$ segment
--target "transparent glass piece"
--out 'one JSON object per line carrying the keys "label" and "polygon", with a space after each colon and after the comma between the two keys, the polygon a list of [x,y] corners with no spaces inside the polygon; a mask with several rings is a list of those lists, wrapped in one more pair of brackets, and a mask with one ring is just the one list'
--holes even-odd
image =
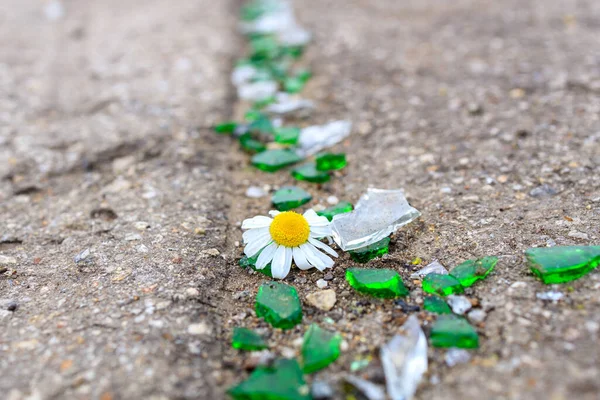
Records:
{"label": "transparent glass piece", "polygon": [[265,108],[265,111],[272,114],[281,115],[285,115],[294,114],[300,117],[305,116],[313,110],[315,106],[312,101],[291,96],[284,92],[279,92],[276,96],[276,101]]}
{"label": "transparent glass piece", "polygon": [[237,88],[238,92],[238,96],[240,99],[252,101],[260,101],[268,98],[274,95],[277,91],[278,87],[278,83],[274,81],[258,81],[256,82],[252,82],[240,84]]}
{"label": "transparent glass piece", "polygon": [[411,222],[421,215],[419,211],[409,205],[402,190],[368,189],[367,193],[361,197],[353,212],[336,215],[332,220],[333,238],[340,248],[345,251],[357,249],[374,243],[388,236],[403,226]]}
{"label": "transparent glass piece", "polygon": [[340,142],[350,135],[352,125],[351,121],[339,120],[323,125],[316,125],[307,127],[302,130],[299,139],[297,152],[300,156],[305,157],[315,154],[324,149],[332,146]]}
{"label": "transparent glass piece", "polygon": [[421,278],[431,273],[435,273],[444,275],[448,274],[448,270],[440,263],[438,261],[434,261],[429,264],[420,270],[410,275],[410,278]]}
{"label": "transparent glass piece", "polygon": [[401,328],[405,333],[405,335],[397,335],[389,342],[381,348],[380,355],[386,379],[387,390],[389,397],[393,400],[408,400],[412,399],[421,380],[428,367],[427,352],[427,341],[418,319],[415,315],[411,315]]}

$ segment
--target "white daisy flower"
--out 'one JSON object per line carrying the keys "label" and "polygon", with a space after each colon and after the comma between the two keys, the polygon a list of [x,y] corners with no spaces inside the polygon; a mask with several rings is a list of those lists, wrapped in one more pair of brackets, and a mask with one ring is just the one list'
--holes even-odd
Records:
{"label": "white daisy flower", "polygon": [[244,252],[248,258],[260,253],[255,265],[257,269],[263,269],[271,262],[272,277],[282,279],[288,275],[293,260],[299,269],[306,270],[314,267],[322,271],[333,266],[334,262],[331,258],[318,250],[321,250],[337,258],[337,253],[318,239],[332,236],[332,230],[329,222],[326,217],[319,216],[312,209],[307,211],[303,215],[290,211],[285,212],[271,211],[269,213],[273,218],[262,216],[257,216],[243,221],[241,229],[248,230],[242,234],[245,246]]}

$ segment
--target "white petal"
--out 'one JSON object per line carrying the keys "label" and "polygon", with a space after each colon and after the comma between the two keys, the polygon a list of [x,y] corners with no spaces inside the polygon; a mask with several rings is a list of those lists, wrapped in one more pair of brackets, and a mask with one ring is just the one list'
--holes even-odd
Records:
{"label": "white petal", "polygon": [[316,268],[322,271],[327,268],[331,268],[334,264],[334,261],[329,257],[317,250],[313,245],[309,243],[310,244],[304,244],[300,246],[306,256],[308,261]]}
{"label": "white petal", "polygon": [[261,269],[265,268],[268,263],[272,261],[275,252],[278,246],[277,244],[273,242],[263,249],[263,250],[260,254],[256,262],[256,269]]}
{"label": "white petal", "polygon": [[275,210],[271,210],[270,212],[269,210],[269,216],[270,214],[273,218],[274,217],[279,214],[280,214],[280,212]]}
{"label": "white petal", "polygon": [[[275,252],[271,265],[271,270],[273,278],[278,279],[282,279],[286,277],[291,267],[292,256],[292,252],[291,248],[287,248],[280,245]],[[289,258],[288,255],[288,249],[289,251]]]}
{"label": "white petal", "polygon": [[335,257],[338,257],[338,255],[335,251],[325,244],[313,238],[309,238],[309,242],[318,248]]}
{"label": "white petal", "polygon": [[243,233],[242,237],[244,243],[249,243],[256,240],[260,239],[262,236],[266,235],[270,235],[268,226],[264,228],[254,228],[247,231]]}
{"label": "white petal", "polygon": [[302,215],[304,216],[311,227],[316,226],[326,226],[330,224],[330,222],[326,217],[317,215],[315,211],[311,209],[309,209]]}
{"label": "white petal", "polygon": [[242,229],[246,230],[247,229],[260,228],[269,227],[273,219],[265,216],[257,216],[249,219],[245,219],[242,223]]}
{"label": "white petal", "polygon": [[299,269],[303,270],[307,270],[313,267],[308,261],[305,254],[304,253],[299,247],[294,247],[293,250],[293,258],[296,265]]}
{"label": "white petal", "polygon": [[310,232],[312,237],[320,238],[322,237],[331,236],[332,234],[332,230],[330,226],[326,226],[321,227],[317,226],[318,227],[314,227],[310,226]]}
{"label": "white petal", "polygon": [[266,235],[261,237],[257,240],[251,242],[246,245],[244,249],[244,253],[249,257],[253,257],[255,255],[272,241],[270,235]]}

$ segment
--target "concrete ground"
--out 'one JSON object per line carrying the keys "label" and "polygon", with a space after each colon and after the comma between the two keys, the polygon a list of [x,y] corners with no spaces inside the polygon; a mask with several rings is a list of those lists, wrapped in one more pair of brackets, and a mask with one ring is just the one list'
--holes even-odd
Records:
{"label": "concrete ground", "polygon": [[[295,183],[286,171],[267,174],[248,167],[248,159],[229,138],[215,136],[208,127],[239,112],[228,77],[232,63],[244,46],[235,28],[238,1],[64,1],[64,16],[37,0],[0,0],[0,271],[0,392],[10,399],[221,399],[226,388],[244,378],[257,357],[230,349],[231,329],[238,325],[256,328],[270,340],[272,354],[287,356],[297,355],[299,339],[311,321],[341,332],[345,340],[343,356],[332,366],[307,379],[327,381],[343,399],[338,384],[355,361],[368,360],[368,367],[351,373],[383,384],[377,348],[391,338],[408,315],[398,305],[358,295],[344,282],[344,269],[353,264],[344,253],[327,279],[338,298],[335,308],[325,313],[305,303],[303,324],[289,331],[274,330],[253,315],[253,298],[264,277],[238,268],[242,219],[269,211],[269,198],[249,199],[244,195],[248,185],[276,187]],[[408,304],[420,305],[423,298],[419,283],[409,279],[417,256],[424,264],[436,259],[449,268],[466,259],[486,255],[503,256],[494,273],[466,293],[488,316],[477,328],[482,342],[468,363],[447,367],[443,350],[430,348],[430,368],[417,394],[417,399],[597,399],[600,391],[600,272],[594,272],[569,284],[546,286],[529,274],[521,253],[531,246],[598,244],[600,209],[600,3],[589,0],[461,0],[452,2],[380,0],[362,1],[305,0],[296,4],[298,18],[316,37],[304,58],[315,74],[302,96],[317,101],[318,109],[305,124],[346,118],[354,121],[354,135],[334,149],[348,153],[349,165],[325,185],[297,184],[314,194],[310,206],[326,205],[329,195],[355,202],[368,187],[404,188],[411,202],[424,216],[394,236],[389,255],[369,265],[397,269],[412,292]],[[316,288],[322,272],[293,270],[285,281],[296,287],[303,299]],[[557,303],[537,299],[536,294],[553,290],[565,293]],[[427,332],[432,321],[426,313],[415,311]]]}

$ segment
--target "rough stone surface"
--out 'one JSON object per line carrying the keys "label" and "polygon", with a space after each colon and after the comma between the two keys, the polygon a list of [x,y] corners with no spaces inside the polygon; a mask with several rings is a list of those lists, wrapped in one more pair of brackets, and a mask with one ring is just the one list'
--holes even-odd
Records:
{"label": "rough stone surface", "polygon": [[[229,119],[241,120],[246,107],[231,108],[230,67],[242,48],[234,14],[240,2],[111,0],[63,1],[64,16],[50,21],[42,10],[48,2],[29,0],[1,1],[0,124],[0,253],[18,261],[0,276],[0,297],[17,301],[20,307],[1,322],[0,392],[13,399],[32,398],[224,398],[224,390],[247,376],[245,368],[253,366],[229,346],[229,333],[237,325],[266,330],[269,325],[253,317],[253,292],[267,277],[239,267],[241,232],[236,223],[269,210],[268,199],[249,199],[243,195],[250,184],[275,189],[293,182],[287,172],[268,174],[247,167],[249,159],[230,138],[216,135],[208,128]],[[521,254],[529,247],[598,244],[600,193],[598,66],[595,52],[600,34],[600,2],[589,0],[460,0],[455,2],[382,0],[339,2],[305,0],[297,8],[297,17],[315,36],[303,60],[316,73],[301,95],[317,105],[307,125],[351,118],[354,134],[329,151],[347,153],[349,165],[322,188],[300,182],[315,198],[309,206],[323,204],[330,195],[355,203],[367,187],[404,187],[409,200],[424,216],[394,235],[388,256],[370,262],[377,268],[397,267],[417,301],[420,293],[405,265],[416,257],[450,266],[483,254],[503,255],[493,274],[469,289],[487,315],[479,330],[482,348],[472,352],[472,362],[447,368],[442,351],[430,358],[430,378],[417,390],[416,399],[596,399],[599,391],[600,274],[597,270],[558,289],[566,295],[556,303],[535,298],[551,289],[528,273]],[[330,271],[329,286],[339,294],[335,309],[328,312],[332,329],[350,338],[339,360],[322,373],[340,379],[354,360],[372,358],[360,376],[382,384],[376,349],[394,336],[406,316],[390,301],[372,300],[354,293],[344,281],[344,269],[356,265],[342,255]],[[313,271],[291,273],[289,279],[305,299],[323,273]],[[273,349],[290,348],[297,335],[267,330]],[[188,335],[187,326],[207,319],[215,327],[212,337]],[[528,193],[545,183],[558,192],[552,197],[532,197]],[[313,322],[322,323],[323,312],[305,316],[298,334]],[[119,217],[111,221],[106,213],[91,219],[92,211],[110,207]],[[74,257],[90,247],[92,262],[73,263]],[[199,258],[200,251],[216,247],[222,255]],[[124,242],[126,233],[140,233],[142,241]],[[185,289],[197,286],[200,297],[186,298]],[[147,221],[151,228],[137,232],[134,221]],[[575,231],[589,235],[588,240],[567,235]],[[149,252],[136,251],[142,243]]]}

